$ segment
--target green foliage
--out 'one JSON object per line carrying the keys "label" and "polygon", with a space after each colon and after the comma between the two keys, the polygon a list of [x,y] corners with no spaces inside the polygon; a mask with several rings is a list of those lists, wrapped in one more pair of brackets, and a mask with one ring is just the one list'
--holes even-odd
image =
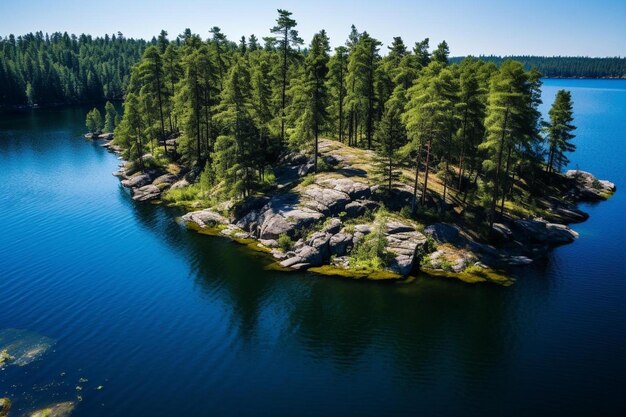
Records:
{"label": "green foliage", "polygon": [[85,34],[78,36],[57,32],[48,35],[40,31],[19,36],[10,35],[0,39],[0,107],[18,105],[45,105],[61,103],[90,102],[100,102],[106,99],[121,99],[128,83],[131,66],[138,61],[145,46],[146,41],[125,38],[121,34],[95,38]]}
{"label": "green foliage", "polygon": [[277,240],[278,246],[283,252],[287,252],[291,250],[293,247],[293,242],[291,238],[286,234],[281,234],[278,238]]}
{"label": "green foliage", "polygon": [[101,132],[103,124],[102,121],[102,117],[100,112],[97,108],[93,108],[92,110],[87,113],[86,120],[86,126],[89,132],[96,134]]}
{"label": "green foliage", "polygon": [[186,187],[174,189],[170,189],[162,195],[162,200],[168,204],[173,205],[186,206],[201,199],[202,192],[200,187],[196,185],[191,185]]}
{"label": "green foliage", "polygon": [[[346,43],[331,54],[327,33],[319,31],[304,50],[290,11],[279,10],[276,24],[262,46],[254,35],[231,43],[217,26],[210,29],[211,38],[207,40],[188,29],[171,43],[164,30],[147,48],[128,76],[123,118],[115,114],[113,105],[106,104],[106,129],[115,127],[115,142],[124,149],[124,154],[139,170],[154,162],[161,165],[174,161],[188,170],[201,171],[197,186],[202,199],[238,199],[274,188],[273,168],[290,148],[299,148],[315,158],[317,172],[334,169],[318,158],[319,138],[334,135],[351,146],[375,150],[373,161],[357,159],[366,152],[353,152],[345,163],[383,185],[384,191],[407,187],[406,173],[413,171],[411,207],[401,210],[404,217],[428,221],[448,220],[453,216],[446,203],[453,202],[481,222],[485,212],[494,220],[496,208],[514,210],[520,205],[515,200],[538,195],[546,148],[553,147],[552,165],[558,169],[566,160],[562,153],[573,150],[567,136],[572,125],[565,93],[560,93],[553,108],[552,127],[545,138],[539,134],[541,74],[535,70],[527,71],[521,63],[508,62],[499,66],[472,58],[451,64],[448,45],[443,41],[431,52],[428,38],[416,43],[412,50],[400,36],[392,39],[386,55],[381,57],[379,40],[353,26]],[[29,89],[33,104],[38,100],[40,85],[33,82]],[[0,65],[0,84],[6,72],[15,72],[11,64]],[[4,54],[11,49],[6,39],[0,40]],[[303,187],[314,182],[313,175],[302,180]],[[433,179],[433,167],[441,172]],[[144,157],[149,151],[155,158]]]}
{"label": "green foliage", "polygon": [[[608,57],[604,58],[580,57],[573,57],[557,56],[553,57],[537,56],[508,56],[504,57],[496,56],[478,56],[479,60],[500,66],[506,61],[512,60],[521,62],[526,70],[534,68],[549,78],[624,78],[626,75],[626,57]],[[464,58],[452,58],[451,62],[459,62]]]}
{"label": "green foliage", "polygon": [[571,141],[576,137],[571,132],[577,128],[573,124],[573,105],[570,92],[565,90],[558,90],[555,100],[549,112],[550,121],[547,127],[549,152],[548,156],[547,167],[549,172],[558,171],[569,162],[568,158],[565,156],[565,152],[571,152],[575,151],[576,147]]}
{"label": "green foliage", "polygon": [[389,261],[390,255],[386,249],[387,243],[384,231],[384,222],[380,221],[374,224],[372,232],[362,238],[350,254],[349,264],[351,269],[360,270],[371,270],[376,271],[384,269],[387,265]]}
{"label": "green foliage", "polygon": [[118,114],[113,104],[109,101],[107,101],[105,107],[105,113],[104,132],[113,132],[115,128],[115,125]]}

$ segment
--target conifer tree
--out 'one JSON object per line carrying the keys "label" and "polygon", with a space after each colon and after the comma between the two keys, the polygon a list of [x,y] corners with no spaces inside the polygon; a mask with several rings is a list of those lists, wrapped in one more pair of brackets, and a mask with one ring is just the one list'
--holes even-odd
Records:
{"label": "conifer tree", "polygon": [[220,101],[215,118],[219,122],[223,132],[218,138],[212,156],[216,181],[220,184],[223,195],[231,197],[247,196],[254,190],[255,182],[254,170],[257,163],[257,157],[259,150],[258,134],[254,121],[253,101],[249,73],[240,60],[233,64],[226,78]]}
{"label": "conifer tree", "polygon": [[104,131],[112,133],[114,130],[117,116],[117,112],[113,104],[109,101],[107,101],[105,107],[105,116]]}
{"label": "conifer tree", "polygon": [[403,87],[399,86],[389,100],[386,106],[385,112],[376,130],[376,155],[374,159],[374,172],[376,177],[386,190],[387,192],[391,192],[392,188],[396,185],[401,175],[399,170],[400,162],[400,157],[399,150],[406,142],[406,129],[401,119],[404,111],[405,97],[405,91]]}
{"label": "conifer tree", "polygon": [[286,93],[288,84],[287,75],[293,49],[298,47],[303,44],[303,40],[298,36],[298,31],[294,29],[297,25],[296,21],[290,17],[292,13],[286,10],[278,9],[279,16],[276,21],[277,24],[271,29],[271,33],[278,35],[274,40],[275,45],[279,48],[281,55],[281,110],[281,145],[285,141],[285,123]]}
{"label": "conifer tree", "polygon": [[479,146],[487,153],[487,158],[483,162],[483,167],[490,177],[491,200],[489,209],[490,227],[495,221],[498,198],[503,195],[508,177],[507,161],[513,154],[513,150],[524,140],[524,136],[528,131],[527,125],[529,112],[528,107],[530,103],[528,77],[520,63],[508,60],[492,78],[488,100],[487,113],[485,121],[486,131],[485,141]]}
{"label": "conifer tree", "polygon": [[344,103],[347,91],[346,85],[347,65],[347,58],[348,50],[345,46],[340,46],[335,49],[335,54],[330,58],[329,65],[329,93],[332,98],[331,103],[329,107],[331,116],[337,127],[337,136],[340,142],[344,141],[344,133],[345,127],[344,118]]}
{"label": "conifer tree", "polygon": [[102,129],[102,117],[100,112],[97,108],[93,108],[87,115],[86,120],[86,126],[89,132],[95,134],[100,133]]}
{"label": "conifer tree", "polygon": [[433,52],[432,55],[432,60],[440,63],[444,65],[448,65],[449,52],[449,48],[447,43],[444,39],[437,47]]}
{"label": "conifer tree", "polygon": [[572,133],[576,128],[573,124],[573,105],[571,96],[571,92],[564,90],[558,90],[555,100],[549,112],[550,121],[547,127],[549,149],[548,150],[548,159],[546,169],[548,173],[557,172],[565,165],[570,162],[564,152],[574,152],[576,147],[571,141],[576,137]]}
{"label": "conifer tree", "polygon": [[298,114],[293,136],[298,145],[304,145],[313,140],[312,150],[314,163],[313,168],[317,172],[318,144],[320,131],[327,121],[327,111],[328,99],[327,82],[329,55],[329,38],[323,30],[314,36],[304,63],[304,78],[299,95],[294,102],[294,109]]}

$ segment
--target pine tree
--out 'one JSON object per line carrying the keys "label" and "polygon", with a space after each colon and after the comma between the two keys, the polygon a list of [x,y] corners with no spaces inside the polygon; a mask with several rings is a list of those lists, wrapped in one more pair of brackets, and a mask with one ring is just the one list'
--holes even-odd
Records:
{"label": "pine tree", "polygon": [[104,132],[113,132],[115,128],[115,123],[117,116],[117,112],[113,104],[109,101],[107,101],[105,107],[105,115]]}
{"label": "pine tree", "polygon": [[86,126],[89,132],[95,134],[99,134],[102,130],[102,126],[103,126],[101,113],[97,108],[93,108],[90,112],[87,113],[86,120]]}
{"label": "pine tree", "polygon": [[399,170],[400,160],[400,155],[399,150],[406,143],[407,137],[405,127],[401,119],[404,111],[405,97],[405,91],[403,87],[398,86],[387,103],[385,112],[376,130],[376,140],[377,144],[374,162],[374,173],[379,182],[390,192],[399,179],[401,174]]}
{"label": "pine tree", "polygon": [[335,54],[330,58],[329,65],[329,93],[331,96],[331,103],[329,107],[329,112],[337,128],[337,136],[340,142],[344,142],[344,132],[345,128],[344,103],[347,92],[346,84],[347,66],[347,57],[348,51],[346,47],[340,46],[335,49]]}
{"label": "pine tree", "polygon": [[444,65],[448,65],[449,52],[449,48],[447,43],[444,39],[437,47],[433,52],[432,55],[432,60],[440,63]]}
{"label": "pine tree", "polygon": [[221,124],[224,134],[218,137],[212,157],[214,164],[215,179],[221,184],[222,195],[231,197],[250,195],[255,186],[253,171],[258,164],[256,159],[259,152],[258,134],[254,121],[253,98],[251,94],[250,76],[241,61],[236,61],[228,73],[215,118]]}
{"label": "pine tree", "polygon": [[507,61],[492,78],[488,100],[487,113],[485,121],[486,131],[486,139],[480,146],[487,154],[487,158],[483,163],[483,167],[490,177],[491,201],[489,209],[490,227],[495,222],[496,210],[498,200],[505,192],[509,174],[510,160],[514,155],[513,150],[520,145],[528,131],[530,96],[528,76],[519,62]]}
{"label": "pine tree", "polygon": [[565,152],[575,152],[576,146],[571,141],[576,137],[571,132],[577,128],[572,124],[573,120],[573,105],[570,91],[558,90],[555,100],[549,112],[550,120],[547,128],[549,149],[547,165],[546,168],[548,173],[557,172],[570,161],[566,157]]}
{"label": "pine tree", "polygon": [[304,78],[299,96],[294,101],[294,108],[299,115],[296,120],[293,137],[297,144],[301,146],[313,140],[313,149],[314,171],[317,172],[318,148],[319,134],[321,129],[327,121],[327,109],[328,99],[327,82],[329,55],[329,40],[324,29],[313,37],[304,65]]}
{"label": "pine tree", "polygon": [[410,142],[404,151],[415,154],[415,174],[413,208],[415,208],[417,196],[418,181],[422,149],[426,148],[425,171],[423,189],[421,197],[421,204],[425,204],[431,157],[434,149],[441,148],[440,143],[450,137],[454,124],[455,91],[452,74],[449,70],[444,70],[441,63],[433,61],[425,70],[413,86],[409,89],[408,94],[409,99],[404,117]]}
{"label": "pine tree", "polygon": [[380,57],[378,53],[379,47],[381,43],[364,32],[359,38],[350,55],[348,66],[348,75],[347,79],[348,89],[347,103],[350,113],[350,119],[349,140],[353,146],[357,142],[359,125],[365,125],[365,133],[367,148],[371,150],[372,142],[372,137],[374,129],[374,117],[376,101],[375,80],[376,72]]}
{"label": "pine tree", "polygon": [[281,65],[281,130],[281,145],[285,141],[285,120],[286,98],[286,93],[288,84],[287,75],[293,49],[298,47],[303,44],[303,40],[298,36],[298,31],[294,29],[298,23],[290,17],[292,13],[286,10],[278,9],[279,16],[276,21],[278,23],[271,29],[271,33],[279,35],[274,41],[275,45],[280,49],[282,58]]}

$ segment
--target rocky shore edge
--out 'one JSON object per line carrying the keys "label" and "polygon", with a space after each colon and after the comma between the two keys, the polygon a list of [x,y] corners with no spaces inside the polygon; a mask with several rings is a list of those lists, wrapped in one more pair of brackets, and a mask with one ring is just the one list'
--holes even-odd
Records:
{"label": "rocky shore edge", "polygon": [[[577,202],[604,201],[617,190],[610,181],[599,180],[588,172],[573,170],[566,172],[568,192],[556,200],[543,218],[518,219],[494,224],[492,243],[481,242],[457,224],[440,222],[424,226],[393,213],[382,216],[370,216],[382,205],[377,196],[377,186],[368,184],[348,158],[326,155],[325,161],[334,167],[333,173],[318,173],[306,182],[301,179],[313,168],[305,156],[296,155],[286,159],[276,173],[279,189],[274,195],[249,197],[239,204],[196,210],[191,206],[181,219],[187,227],[206,234],[224,236],[269,254],[276,261],[274,268],[286,270],[308,270],[322,274],[381,280],[399,280],[423,271],[430,275],[455,278],[468,282],[494,282],[505,285],[512,283],[503,272],[511,268],[530,264],[546,255],[552,248],[575,241],[579,235],[568,224],[585,221],[589,216],[575,206]],[[130,192],[134,201],[158,201],[165,190],[187,187],[197,174],[192,172],[173,174],[156,168],[134,173],[123,160],[119,170],[113,173]],[[350,264],[352,249],[373,233],[384,236],[388,261],[383,271],[354,268]],[[112,143],[110,134],[106,134],[102,146],[120,155],[121,150]],[[332,140],[321,143],[321,150],[332,148]]]}

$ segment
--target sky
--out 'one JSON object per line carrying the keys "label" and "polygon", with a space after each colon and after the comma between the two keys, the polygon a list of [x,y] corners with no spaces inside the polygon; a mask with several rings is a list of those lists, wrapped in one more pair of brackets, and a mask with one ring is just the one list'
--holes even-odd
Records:
{"label": "sky", "polygon": [[209,37],[209,28],[218,25],[231,41],[253,33],[260,38],[267,36],[276,19],[278,7],[289,10],[298,23],[297,29],[307,45],[315,32],[325,28],[334,47],[344,43],[352,23],[361,31],[365,30],[387,45],[394,36],[402,36],[406,44],[412,46],[415,42],[429,36],[431,47],[445,39],[449,45],[452,56],[490,54],[499,55],[626,56],[626,0],[519,0],[515,1],[387,0],[366,1],[316,0],[287,1],[221,0],[108,0],[92,1],[60,0],[0,0],[0,36],[38,31],[49,32],[89,33],[95,36],[122,32],[124,36],[149,39],[165,28],[173,39],[187,27],[204,38]]}

